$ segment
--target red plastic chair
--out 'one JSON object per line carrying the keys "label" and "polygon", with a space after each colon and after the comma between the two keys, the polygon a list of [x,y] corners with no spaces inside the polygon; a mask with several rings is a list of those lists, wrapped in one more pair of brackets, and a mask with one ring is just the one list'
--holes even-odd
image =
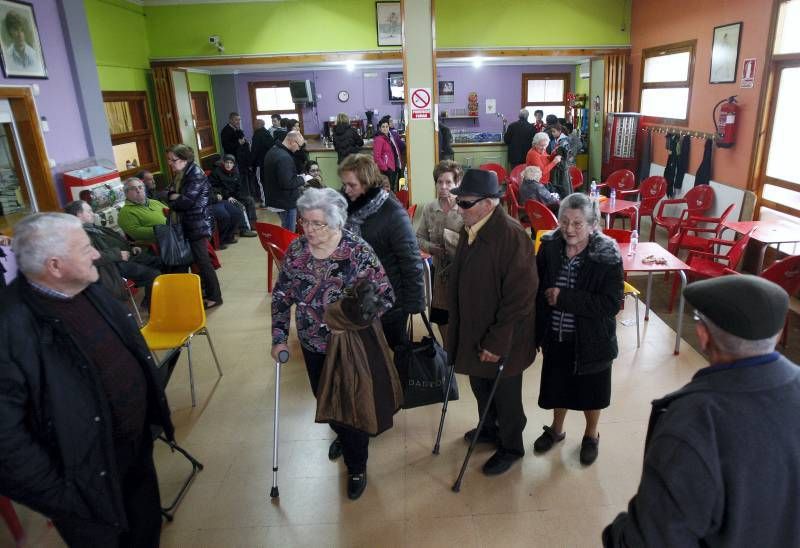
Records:
{"label": "red plastic chair", "polygon": [[[651,226],[650,241],[654,241],[656,226],[664,227],[668,233],[668,237],[672,237],[677,232],[680,225],[684,221],[690,216],[698,217],[710,209],[714,200],[715,194],[713,188],[708,185],[699,185],[691,189],[685,194],[683,198],[664,200],[659,204],[658,212],[653,217],[653,222]],[[684,205],[687,207],[682,210],[680,215],[676,217],[664,215],[663,210],[666,205]]]}
{"label": "red plastic chair", "polygon": [[569,172],[572,185],[572,189],[576,192],[580,190],[584,183],[583,172],[576,166],[569,166]]}
{"label": "red plastic chair", "polygon": [[413,221],[417,207],[417,204],[414,204],[407,208],[407,212],[411,220]]}
{"label": "red plastic chair", "polygon": [[[686,263],[690,268],[686,273],[688,281],[694,281],[701,279],[707,279],[729,274],[731,270],[736,270],[742,258],[746,246],[750,237],[749,233],[734,241],[724,240],[716,238],[708,240],[714,245],[721,245],[730,247],[728,254],[721,254],[694,250],[690,251]],[[668,311],[671,314],[679,285],[679,276],[674,276]]]}
{"label": "red plastic chair", "polygon": [[[666,195],[667,186],[667,182],[665,178],[661,176],[652,176],[643,180],[637,189],[620,191],[618,193],[618,198],[639,201],[638,219],[641,227],[641,219],[644,217],[650,217],[651,221],[651,226],[653,226],[653,215],[655,208],[660,200]],[[623,227],[625,218],[629,220],[631,226],[635,225],[637,217],[637,211],[633,207],[616,213],[612,219],[612,226],[617,217],[623,217]]]}
{"label": "red plastic chair", "polygon": [[[760,274],[760,276],[779,285],[791,296],[796,295],[800,289],[800,254],[783,259],[772,264]],[[782,337],[780,342],[785,347],[788,341],[788,326],[789,314],[787,313]]]}
{"label": "red plastic chair", "polygon": [[520,221],[521,225],[525,228],[530,228],[531,226],[530,221],[525,221],[520,218],[520,206],[518,202],[517,193],[513,185],[508,185],[506,194],[505,195],[506,205],[508,213],[511,217]]}
{"label": "red plastic chair", "polygon": [[636,181],[634,173],[632,171],[625,169],[620,169],[611,173],[605,181],[597,185],[597,189],[609,189],[607,190],[614,189],[618,193],[622,191],[634,190],[636,186]]}
{"label": "red plastic chair", "polygon": [[541,230],[552,230],[558,228],[558,220],[551,210],[545,205],[540,202],[533,200],[529,200],[524,204],[524,208],[531,226],[534,232],[534,234]]}
{"label": "red plastic chair", "polygon": [[499,164],[495,163],[487,163],[479,166],[478,169],[490,171],[494,171],[497,175],[499,184],[501,184],[506,181],[507,177],[507,172],[505,168]]}
{"label": "red plastic chair", "polygon": [[395,195],[406,210],[409,206],[409,191],[406,189],[396,191]]}
{"label": "red plastic chair", "polygon": [[280,264],[289,246],[293,240],[299,237],[299,235],[280,226],[264,222],[255,222],[255,228],[262,246],[267,253],[267,292],[271,293],[273,285],[273,262]]}
{"label": "red plastic chair", "polygon": [[631,230],[608,228],[610,229],[604,229],[603,233],[616,241],[621,244],[624,243],[630,243],[632,231]]}
{"label": "red plastic chair", "polygon": [[[674,255],[677,255],[681,249],[708,251],[712,248],[712,239],[719,238],[724,228],[723,223],[733,210],[736,204],[730,204],[719,218],[707,217],[689,216],[688,219],[679,225],[678,230],[668,241],[668,251]],[[709,237],[699,236],[702,233],[709,235]]]}
{"label": "red plastic chair", "polygon": [[514,183],[518,188],[522,181],[522,173],[527,166],[526,164],[521,164],[514,167],[508,176],[508,180],[509,184]]}

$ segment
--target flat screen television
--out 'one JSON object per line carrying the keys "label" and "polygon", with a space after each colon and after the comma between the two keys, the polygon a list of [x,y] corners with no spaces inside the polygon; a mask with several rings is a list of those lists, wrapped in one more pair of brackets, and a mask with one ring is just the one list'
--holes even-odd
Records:
{"label": "flat screen television", "polygon": [[390,102],[404,102],[404,77],[403,72],[389,72],[387,80],[388,81],[389,99]]}
{"label": "flat screen television", "polygon": [[290,81],[290,91],[293,102],[300,104],[305,104],[311,107],[314,103],[314,85],[312,81],[306,80],[299,81]]}

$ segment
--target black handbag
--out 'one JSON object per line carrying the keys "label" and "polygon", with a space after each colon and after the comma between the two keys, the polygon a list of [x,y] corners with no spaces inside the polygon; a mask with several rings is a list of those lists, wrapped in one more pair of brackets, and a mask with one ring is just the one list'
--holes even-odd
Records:
{"label": "black handbag", "polygon": [[[413,332],[409,339],[409,344],[395,348],[395,364],[403,386],[404,398],[403,408],[407,409],[444,402],[447,392],[448,360],[446,352],[435,338],[431,325],[424,311],[421,316],[429,334],[418,342],[413,342]],[[448,400],[453,401],[459,399],[458,387],[455,375],[449,387]]]}
{"label": "black handbag", "polygon": [[165,266],[189,266],[193,261],[193,256],[189,242],[185,239],[181,223],[166,223],[166,224],[154,226],[154,232],[158,246],[160,259]]}

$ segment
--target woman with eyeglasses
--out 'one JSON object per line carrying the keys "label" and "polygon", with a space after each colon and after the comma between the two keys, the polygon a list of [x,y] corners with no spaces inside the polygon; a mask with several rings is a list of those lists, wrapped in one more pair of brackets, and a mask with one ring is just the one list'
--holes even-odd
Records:
{"label": "woman with eyeglasses", "polygon": [[568,410],[584,411],[586,423],[580,451],[580,462],[588,466],[596,460],[598,454],[599,436],[597,428],[601,410],[610,405],[611,387],[611,366],[618,353],[616,333],[616,316],[623,298],[623,270],[621,254],[615,241],[598,230],[599,212],[597,203],[584,194],[574,193],[562,200],[558,214],[559,228],[549,235],[543,236],[537,259],[539,279],[536,319],[536,345],[542,349],[543,361],[538,405],[544,409],[553,409],[553,420],[534,444],[535,453],[545,453],[557,443],[565,439],[564,420]]}
{"label": "woman with eyeglasses", "polygon": [[431,314],[430,320],[439,326],[443,347],[447,346],[447,334],[448,314],[447,310],[448,282],[450,271],[458,241],[459,234],[463,226],[463,220],[457,209],[455,198],[451,191],[459,185],[464,172],[459,164],[450,160],[443,160],[434,168],[433,175],[437,199],[424,206],[421,212],[421,219],[417,229],[417,238],[421,249],[433,256],[433,280]]}
{"label": "woman with eyeglasses", "polygon": [[[332,189],[318,189],[310,188],[296,201],[304,234],[290,245],[285,256],[272,296],[272,356],[276,361],[282,351],[287,351],[291,306],[296,305],[295,322],[312,390],[316,397],[321,388],[319,384],[328,346],[330,330],[323,320],[326,308],[339,300],[362,279],[373,285],[380,300],[380,314],[390,309],[394,301],[393,289],[380,262],[370,246],[360,237],[344,229],[347,211],[347,202],[341,194]],[[331,425],[338,436],[329,448],[329,459],[334,460],[343,454],[348,471],[348,498],[357,499],[365,490],[369,435],[363,432],[336,425]]]}
{"label": "woman with eyeglasses", "polygon": [[423,312],[425,305],[423,267],[417,240],[408,214],[398,200],[384,188],[380,170],[371,156],[363,154],[352,154],[343,160],[339,167],[338,172],[343,184],[343,192],[349,200],[346,228],[360,236],[371,245],[385,270],[394,290],[396,298],[393,308],[381,317],[385,336],[392,349],[407,342],[407,327],[409,315]]}

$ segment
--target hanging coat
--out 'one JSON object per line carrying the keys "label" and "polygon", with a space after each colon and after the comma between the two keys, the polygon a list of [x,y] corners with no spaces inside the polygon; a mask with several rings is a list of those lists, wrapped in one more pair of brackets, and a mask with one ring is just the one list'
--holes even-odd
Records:
{"label": "hanging coat", "polygon": [[328,306],[324,315],[324,321],[331,331],[326,357],[320,379],[317,398],[316,422],[329,422],[358,430],[373,436],[380,434],[393,426],[393,415],[401,408],[403,400],[402,387],[378,317],[365,322],[361,320],[356,299],[347,297]]}
{"label": "hanging coat", "polygon": [[555,165],[550,172],[550,184],[562,199],[572,193],[571,179],[569,174],[568,163],[565,161],[567,157],[568,152],[565,148],[560,146],[556,151],[557,154],[562,156],[562,161]]}
{"label": "hanging coat", "polygon": [[712,161],[713,139],[706,139],[704,147],[704,152],[702,161],[696,173],[694,187],[703,184],[709,184],[712,176]]}
{"label": "hanging coat", "polygon": [[676,167],[674,187],[681,190],[684,177],[688,170],[690,155],[690,148],[691,138],[688,134],[678,138]]}
{"label": "hanging coat", "polygon": [[642,139],[640,157],[638,171],[638,181],[639,183],[649,176],[652,159],[651,154],[651,132],[645,131]]}

